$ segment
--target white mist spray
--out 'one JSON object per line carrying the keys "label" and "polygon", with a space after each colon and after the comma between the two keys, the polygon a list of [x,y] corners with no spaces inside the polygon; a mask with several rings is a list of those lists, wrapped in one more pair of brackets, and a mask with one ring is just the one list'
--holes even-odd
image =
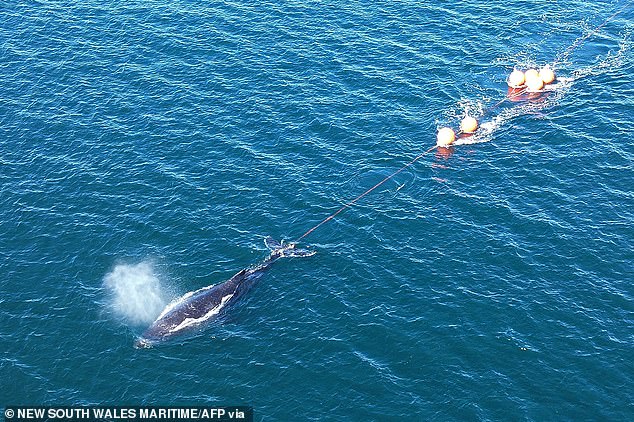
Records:
{"label": "white mist spray", "polygon": [[112,308],[119,315],[133,324],[147,324],[153,322],[168,303],[167,295],[162,288],[159,279],[155,274],[151,264],[146,261],[135,265],[121,264],[115,266],[113,270],[104,277],[104,285],[112,294]]}

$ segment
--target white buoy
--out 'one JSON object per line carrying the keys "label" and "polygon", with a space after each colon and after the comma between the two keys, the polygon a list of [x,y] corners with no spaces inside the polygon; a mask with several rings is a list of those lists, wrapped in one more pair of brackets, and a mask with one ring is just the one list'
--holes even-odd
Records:
{"label": "white buoy", "polygon": [[437,146],[442,147],[447,147],[451,145],[455,140],[455,134],[453,130],[448,127],[443,127],[438,131],[437,136]]}
{"label": "white buoy", "polygon": [[466,117],[462,119],[460,127],[462,132],[467,133],[472,133],[476,131],[478,127],[478,122],[475,118],[470,116],[466,116]]}
{"label": "white buoy", "polygon": [[548,84],[552,83],[555,79],[555,74],[553,70],[551,69],[549,65],[547,65],[540,69],[539,74],[544,83],[544,84]]}
{"label": "white buoy", "polygon": [[524,77],[525,75],[525,81],[528,85],[528,81],[532,79],[537,79],[539,78],[539,74],[537,70],[535,69],[529,69],[525,72]]}
{"label": "white buoy", "polygon": [[538,77],[534,78],[531,78],[526,81],[527,91],[532,92],[539,92],[544,87],[544,83],[542,79]]}
{"label": "white buoy", "polygon": [[525,76],[523,72],[519,70],[515,69],[509,76],[507,83],[509,87],[514,88],[518,88],[524,85],[525,80]]}

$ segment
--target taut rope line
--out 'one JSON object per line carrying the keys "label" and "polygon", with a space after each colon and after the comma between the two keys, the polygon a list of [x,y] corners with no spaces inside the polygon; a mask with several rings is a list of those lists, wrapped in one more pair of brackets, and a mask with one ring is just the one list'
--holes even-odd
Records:
{"label": "taut rope line", "polygon": [[322,225],[329,221],[364,197],[407,168],[438,147],[435,145],[421,153],[399,169],[395,171],[373,186],[352,200],[348,202],[336,211],[311,228],[295,241],[295,243],[300,241]]}
{"label": "taut rope line", "polygon": [[[417,156],[399,169],[395,171],[367,190],[342,206],[336,211],[311,228],[296,240],[295,243],[299,242],[318,228],[335,217],[342,212],[353,205],[361,199],[415,163],[420,159],[438,147],[438,145],[434,145]],[[628,1],[620,8],[590,32],[577,40],[560,55],[555,60],[552,65],[554,65],[568,58],[571,53],[589,38],[598,32],[609,22],[622,12],[630,5],[631,1]],[[482,114],[486,114],[499,106],[506,101],[522,95],[526,93],[528,89],[524,88],[516,92],[506,96],[485,110]]]}
{"label": "taut rope line", "polygon": [[580,38],[563,52],[560,56],[556,58],[553,64],[555,65],[559,62],[566,60],[570,54],[584,42],[589,38],[594,35],[602,29],[606,24],[612,20],[621,13],[632,3],[628,1],[620,8],[605,20],[593,30],[584,36]]}

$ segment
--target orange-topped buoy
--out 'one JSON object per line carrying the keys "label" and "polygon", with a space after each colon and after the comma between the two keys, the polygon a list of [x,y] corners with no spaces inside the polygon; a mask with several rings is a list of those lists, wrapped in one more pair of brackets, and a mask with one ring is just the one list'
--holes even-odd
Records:
{"label": "orange-topped buoy", "polygon": [[507,83],[509,87],[514,88],[518,88],[524,85],[525,80],[525,76],[523,72],[519,70],[515,69],[509,76]]}
{"label": "orange-topped buoy", "polygon": [[447,127],[443,127],[438,131],[437,136],[437,146],[442,147],[447,147],[451,145],[455,140],[455,133],[452,128]]}
{"label": "orange-topped buoy", "polygon": [[544,83],[544,84],[548,84],[552,83],[555,79],[555,74],[553,70],[551,69],[549,65],[547,65],[540,69],[539,74]]}
{"label": "orange-topped buoy", "polygon": [[466,116],[466,117],[462,119],[460,127],[462,132],[467,133],[472,133],[476,131],[478,127],[478,122],[475,118],[470,116]]}

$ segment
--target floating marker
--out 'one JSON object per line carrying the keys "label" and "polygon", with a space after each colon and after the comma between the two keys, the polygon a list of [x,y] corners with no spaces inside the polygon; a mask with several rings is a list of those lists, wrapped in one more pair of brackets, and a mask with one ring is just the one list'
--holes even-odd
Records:
{"label": "floating marker", "polygon": [[509,76],[507,83],[511,88],[518,88],[524,85],[525,79],[525,77],[524,72],[515,69]]}
{"label": "floating marker", "polygon": [[470,116],[466,116],[461,122],[460,129],[461,127],[462,132],[467,133],[472,133],[476,131],[478,127],[478,122],[475,118]]}
{"label": "floating marker", "polygon": [[536,78],[531,78],[526,81],[527,91],[532,92],[537,92],[541,90],[544,86],[544,81],[539,77],[534,77]]}
{"label": "floating marker", "polygon": [[534,79],[540,79],[538,71],[535,69],[529,69],[524,73],[526,85],[527,84],[528,85],[529,80]]}
{"label": "floating marker", "polygon": [[437,136],[437,146],[442,147],[447,147],[451,145],[455,140],[455,134],[452,129],[448,127],[444,127],[439,130]]}
{"label": "floating marker", "polygon": [[555,74],[553,70],[551,69],[549,65],[545,65],[539,72],[539,75],[545,84],[549,84],[553,82],[555,79]]}

